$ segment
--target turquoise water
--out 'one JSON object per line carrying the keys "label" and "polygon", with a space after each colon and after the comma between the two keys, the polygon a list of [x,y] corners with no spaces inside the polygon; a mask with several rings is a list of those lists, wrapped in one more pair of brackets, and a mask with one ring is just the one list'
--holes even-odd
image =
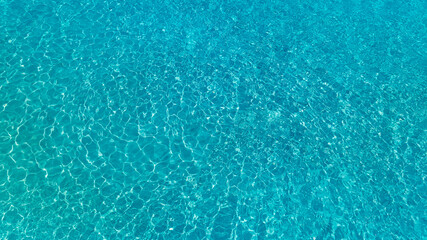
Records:
{"label": "turquoise water", "polygon": [[336,1],[157,1],[93,1],[0,0],[0,239],[351,239],[427,239],[426,196],[427,62],[426,39],[427,33],[426,2],[421,0],[397,1],[350,0]]}

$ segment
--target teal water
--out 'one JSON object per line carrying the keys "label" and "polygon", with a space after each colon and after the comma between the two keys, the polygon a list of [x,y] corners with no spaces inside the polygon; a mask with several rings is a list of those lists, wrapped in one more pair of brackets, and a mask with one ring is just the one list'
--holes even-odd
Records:
{"label": "teal water", "polygon": [[426,210],[427,49],[426,2],[421,0],[393,1],[353,0],[297,1],[134,1],[93,1],[0,0],[0,239],[330,239],[426,239]]}

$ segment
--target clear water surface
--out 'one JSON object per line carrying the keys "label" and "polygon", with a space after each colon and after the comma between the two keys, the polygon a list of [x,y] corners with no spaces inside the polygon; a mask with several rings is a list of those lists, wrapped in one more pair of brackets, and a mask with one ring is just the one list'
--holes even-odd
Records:
{"label": "clear water surface", "polygon": [[426,156],[427,103],[426,2],[421,0],[395,1],[349,0],[214,1],[58,0],[0,0],[0,239],[359,239],[426,239]]}

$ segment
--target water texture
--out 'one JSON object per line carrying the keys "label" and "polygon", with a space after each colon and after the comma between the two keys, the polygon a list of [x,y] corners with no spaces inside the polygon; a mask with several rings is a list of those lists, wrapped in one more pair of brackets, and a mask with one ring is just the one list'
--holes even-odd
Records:
{"label": "water texture", "polygon": [[427,33],[426,2],[421,0],[395,1],[354,0],[208,1],[118,1],[0,0],[0,239],[362,239],[426,239],[427,77]]}

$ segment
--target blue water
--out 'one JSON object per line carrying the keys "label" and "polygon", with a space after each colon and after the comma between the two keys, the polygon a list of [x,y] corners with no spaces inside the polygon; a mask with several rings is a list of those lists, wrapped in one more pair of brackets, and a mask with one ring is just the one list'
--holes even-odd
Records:
{"label": "blue water", "polygon": [[426,2],[421,0],[393,1],[353,0],[293,1],[118,1],[0,0],[0,239],[285,239],[427,239],[426,197],[427,107],[427,31]]}

